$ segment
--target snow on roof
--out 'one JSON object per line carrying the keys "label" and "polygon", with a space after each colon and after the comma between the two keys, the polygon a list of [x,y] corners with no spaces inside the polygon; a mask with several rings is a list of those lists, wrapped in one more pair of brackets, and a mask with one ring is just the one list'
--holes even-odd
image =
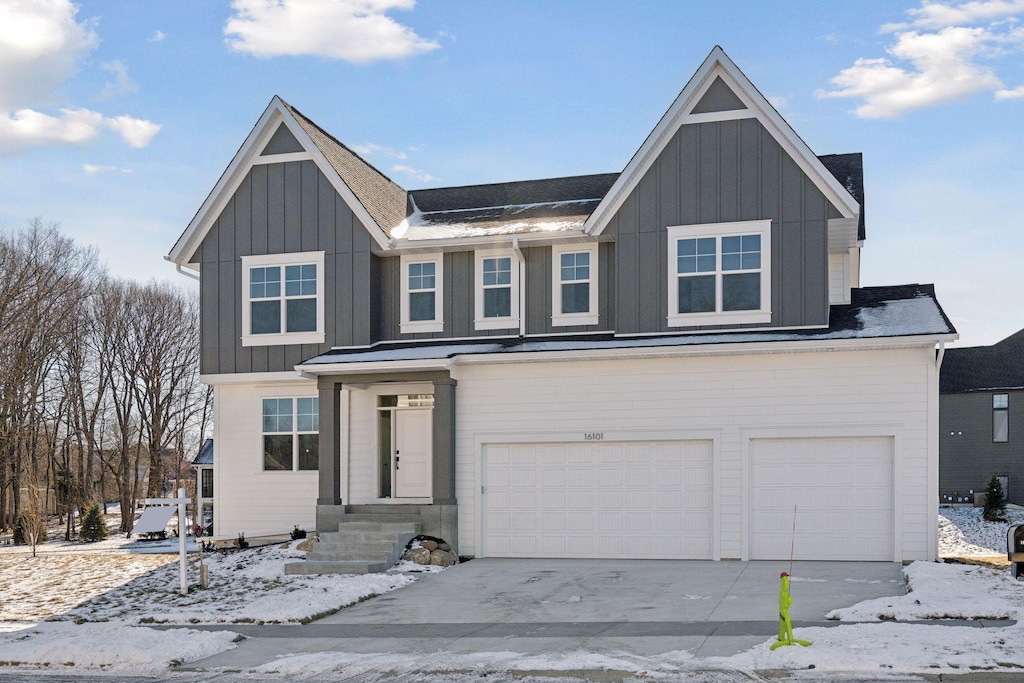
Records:
{"label": "snow on roof", "polygon": [[947,335],[956,333],[935,299],[931,285],[907,285],[900,287],[884,287],[855,290],[855,300],[848,306],[833,306],[829,328],[775,331],[770,328],[740,332],[674,334],[646,337],[616,337],[612,334],[571,337],[487,339],[479,342],[387,344],[369,348],[339,348],[303,362],[301,366],[419,360],[441,360],[463,355],[683,347],[754,343],[816,341]]}

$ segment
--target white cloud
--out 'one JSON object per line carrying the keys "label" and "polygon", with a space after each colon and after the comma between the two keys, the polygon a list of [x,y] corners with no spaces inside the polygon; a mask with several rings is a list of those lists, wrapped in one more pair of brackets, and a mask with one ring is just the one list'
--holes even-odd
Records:
{"label": "white cloud", "polygon": [[993,65],[1001,57],[1024,50],[1024,30],[1017,26],[1017,15],[1024,15],[1024,0],[986,0],[950,5],[924,0],[919,8],[908,10],[911,22],[882,26],[882,32],[894,34],[895,42],[887,50],[889,58],[862,58],[830,80],[836,89],[817,93],[821,98],[856,98],[864,101],[853,110],[860,118],[894,118],[914,110],[965,99],[980,92],[993,91],[997,99],[1012,99],[1017,91],[1005,88]]}
{"label": "white cloud", "polygon": [[1024,85],[1011,89],[1004,89],[998,90],[995,94],[996,100],[1019,99],[1024,98]]}
{"label": "white cloud", "polygon": [[975,0],[955,5],[924,0],[919,8],[907,10],[907,14],[913,19],[908,23],[887,24],[880,30],[885,33],[900,31],[911,27],[937,29],[949,26],[968,25],[992,21],[1024,13],[1024,0]]}
{"label": "white cloud", "polygon": [[[10,153],[41,146],[86,143],[97,138],[105,128],[115,131],[132,147],[145,147],[160,128],[157,124],[128,116],[108,117],[101,113],[68,104],[50,114],[39,109],[58,102],[59,87],[74,75],[80,63],[99,43],[94,21],[77,21],[78,8],[68,0],[3,0],[0,4],[0,153]],[[139,85],[129,77],[124,61],[112,60],[100,66],[114,75],[116,81],[107,84],[104,94],[136,91]]]}
{"label": "white cloud", "polygon": [[52,102],[53,90],[76,72],[78,60],[99,44],[99,39],[90,22],[75,22],[77,8],[68,0],[10,0],[0,4],[0,111],[9,111],[15,107]]}
{"label": "white cloud", "polygon": [[134,148],[142,148],[147,146],[160,129],[161,125],[148,121],[123,115],[117,117],[104,119],[106,126],[120,134],[124,141]]}
{"label": "white cloud", "polygon": [[87,164],[83,164],[83,169],[87,174],[94,175],[102,173],[117,172],[126,173],[131,173],[133,169],[127,168],[119,168],[114,166],[104,165],[96,165],[85,163]]}
{"label": "white cloud", "polygon": [[113,74],[115,78],[115,82],[106,84],[101,94],[102,99],[118,94],[133,92],[137,92],[139,88],[138,84],[128,75],[128,68],[126,64],[118,59],[104,63],[100,66],[105,70]]}
{"label": "white cloud", "polygon": [[401,59],[437,49],[440,44],[422,37],[385,14],[393,9],[410,10],[415,6],[415,0],[232,0],[233,14],[223,28],[229,48],[259,57],[310,55],[359,63]]}
{"label": "white cloud", "polygon": [[382,146],[371,142],[366,142],[352,147],[352,149],[358,154],[365,157],[374,156],[383,156],[389,158],[400,160],[407,160],[408,154],[404,151]]}
{"label": "white cloud", "polygon": [[80,108],[61,108],[59,116],[53,116],[28,108],[9,113],[0,113],[0,153],[16,152],[31,148],[60,144],[81,144],[89,142],[98,137],[104,127],[117,131],[130,146],[138,148],[147,146],[161,126],[151,122],[124,116],[109,118],[98,112]]}
{"label": "white cloud", "polygon": [[391,167],[391,172],[399,173],[405,176],[421,182],[431,182],[439,179],[422,170],[405,165],[398,164]]}
{"label": "white cloud", "polygon": [[152,36],[149,39],[150,42],[161,42],[166,38],[166,34],[160,30],[156,30]]}

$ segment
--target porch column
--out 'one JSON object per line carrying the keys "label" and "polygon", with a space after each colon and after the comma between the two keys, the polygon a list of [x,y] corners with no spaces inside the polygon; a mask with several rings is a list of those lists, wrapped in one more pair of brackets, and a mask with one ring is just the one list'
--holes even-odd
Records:
{"label": "porch column", "polygon": [[432,496],[434,505],[456,505],[455,480],[455,439],[456,381],[450,377],[433,379],[434,401],[432,431],[433,462],[432,467]]}
{"label": "porch column", "polygon": [[328,378],[320,378],[318,382],[319,398],[319,486],[317,506],[342,506],[340,473],[341,469],[340,426],[340,403],[341,385]]}

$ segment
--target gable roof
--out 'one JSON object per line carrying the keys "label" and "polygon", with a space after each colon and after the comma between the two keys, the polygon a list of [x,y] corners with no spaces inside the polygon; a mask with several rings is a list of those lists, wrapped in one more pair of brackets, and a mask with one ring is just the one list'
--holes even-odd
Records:
{"label": "gable roof", "polygon": [[378,225],[387,235],[404,220],[406,213],[406,191],[380,171],[288,103],[283,102],[302,128]]}
{"label": "gable roof", "polygon": [[[405,191],[356,154],[329,135],[279,97],[275,95],[188,226],[165,258],[180,265],[190,264],[198,247],[254,164],[284,161],[309,160],[313,161],[381,248],[388,247],[388,231],[398,225],[405,216]],[[305,151],[297,153],[260,156],[263,150],[277,132],[281,125],[285,126]]]}
{"label": "gable roof", "polygon": [[[848,189],[832,174],[720,47],[716,46],[684,88],[625,168],[619,178],[586,223],[584,230],[589,234],[600,235],[621,205],[655,162],[678,129],[685,124],[756,117],[810,179],[845,218],[854,219],[858,215],[859,205]],[[713,111],[693,111],[712,88],[720,89],[721,84],[727,85],[744,107]],[[722,101],[721,95],[714,95],[715,100]]]}
{"label": "gable roof", "polygon": [[946,350],[940,373],[940,391],[945,393],[983,391],[1005,389],[1024,389],[1024,329],[993,345],[977,347],[951,348]]}
{"label": "gable roof", "polygon": [[618,177],[618,173],[601,174],[411,191],[408,196],[413,210],[402,229],[393,233],[393,237],[410,242],[418,240],[579,230]]}
{"label": "gable roof", "polygon": [[202,445],[199,451],[192,461],[193,465],[214,465],[214,440],[211,438],[207,438]]}

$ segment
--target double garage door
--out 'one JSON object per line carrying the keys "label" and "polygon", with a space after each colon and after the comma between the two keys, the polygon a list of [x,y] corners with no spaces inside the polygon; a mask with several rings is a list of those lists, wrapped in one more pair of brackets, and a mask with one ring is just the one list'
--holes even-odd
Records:
{"label": "double garage door", "polygon": [[[712,559],[714,546],[712,441],[691,441],[503,444],[486,444],[483,457],[482,556],[506,557]],[[788,559],[792,548],[796,559],[893,560],[893,439],[881,438],[775,439],[750,440],[747,498],[749,555],[751,559]],[[741,519],[738,510],[723,510],[731,519]],[[739,501],[744,495],[739,489],[728,498]]]}

